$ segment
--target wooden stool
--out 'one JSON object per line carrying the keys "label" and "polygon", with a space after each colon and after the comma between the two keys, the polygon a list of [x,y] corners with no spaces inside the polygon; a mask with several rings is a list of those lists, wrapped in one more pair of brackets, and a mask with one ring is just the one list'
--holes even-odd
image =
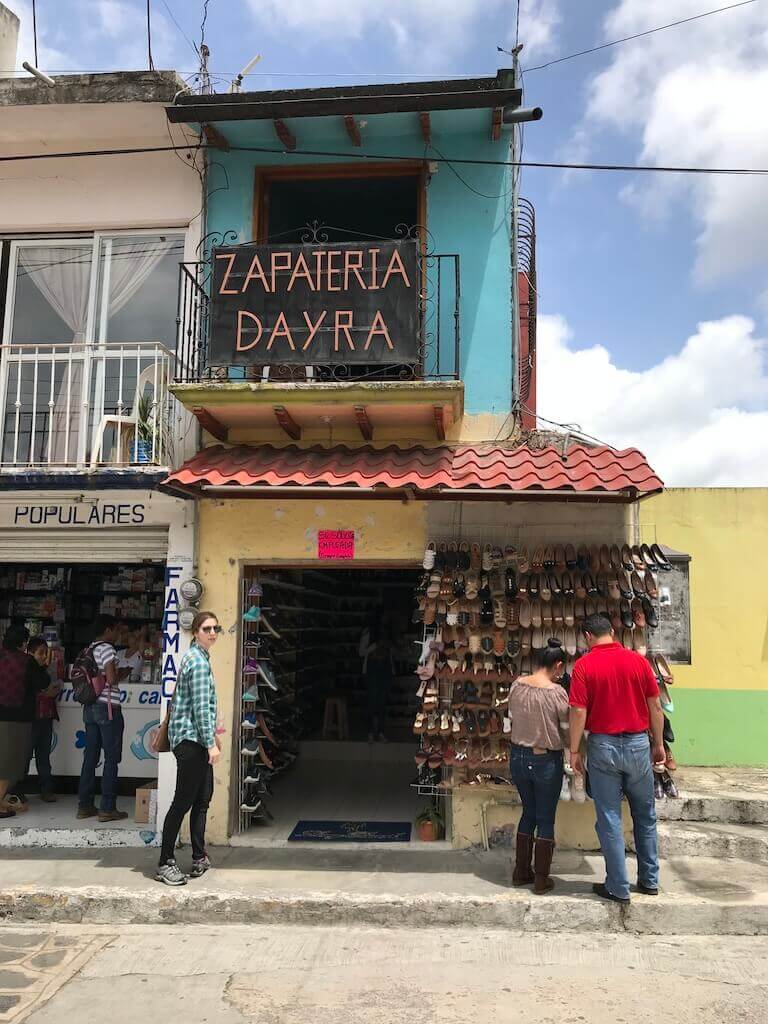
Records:
{"label": "wooden stool", "polygon": [[332,696],[325,699],[325,703],[322,735],[324,739],[331,739],[333,732],[337,740],[349,740],[347,705],[345,697]]}

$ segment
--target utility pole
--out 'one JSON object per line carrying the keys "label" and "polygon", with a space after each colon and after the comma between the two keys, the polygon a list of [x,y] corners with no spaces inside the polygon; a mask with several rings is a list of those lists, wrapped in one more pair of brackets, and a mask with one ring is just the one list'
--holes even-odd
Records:
{"label": "utility pole", "polygon": [[208,66],[208,62],[210,55],[210,50],[206,44],[202,43],[199,50],[200,56],[200,75],[201,93],[204,95],[212,94],[213,91]]}

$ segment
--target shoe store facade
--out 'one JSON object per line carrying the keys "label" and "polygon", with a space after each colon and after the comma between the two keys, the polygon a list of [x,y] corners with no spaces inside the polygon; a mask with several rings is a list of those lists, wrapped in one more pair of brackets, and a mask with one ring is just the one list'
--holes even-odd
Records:
{"label": "shoe store facade", "polygon": [[[524,109],[513,71],[501,70],[495,78],[214,96],[179,95],[167,111],[169,122],[204,131],[219,146],[210,167],[205,235],[200,260],[182,267],[181,338],[173,395],[203,426],[203,448],[163,481],[164,490],[198,502],[198,574],[204,588],[203,606],[216,612],[224,629],[212,656],[224,725],[231,733],[216,771],[209,825],[212,841],[248,844],[300,838],[332,839],[341,823],[359,842],[443,830],[454,847],[484,842],[511,817],[503,693],[550,636],[559,636],[572,659],[579,655],[578,622],[598,608],[610,614],[625,645],[660,655],[654,630],[664,598],[665,552],[647,546],[665,538],[640,530],[638,504],[663,487],[640,451],[618,451],[535,430],[536,244],[534,209],[522,199],[513,209],[509,158],[517,153],[520,121],[541,115]],[[591,816],[571,807],[561,818],[573,841],[595,846]],[[458,177],[447,163],[478,160]]]}

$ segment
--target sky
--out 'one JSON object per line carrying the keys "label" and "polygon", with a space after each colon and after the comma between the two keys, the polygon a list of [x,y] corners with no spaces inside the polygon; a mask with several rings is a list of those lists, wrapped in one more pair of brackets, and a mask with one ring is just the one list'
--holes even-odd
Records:
{"label": "sky", "polygon": [[[536,208],[539,316],[539,414],[556,423],[576,424],[591,436],[616,447],[639,446],[669,486],[768,486],[768,176],[714,176],[538,169],[523,170],[521,191]],[[521,0],[519,22],[526,103],[544,108],[544,119],[525,128],[524,158],[543,161],[768,169],[768,0],[761,0],[536,71],[546,61],[720,7],[734,0]],[[194,83],[202,19],[216,85],[220,90],[258,52],[262,57],[246,85],[257,88],[490,75],[510,61],[496,46],[510,47],[516,39],[516,0],[207,0],[152,0],[152,51],[156,67],[175,68]],[[146,68],[145,0],[37,0],[39,63],[46,71]],[[4,0],[24,21],[19,59],[32,59],[30,0]]]}

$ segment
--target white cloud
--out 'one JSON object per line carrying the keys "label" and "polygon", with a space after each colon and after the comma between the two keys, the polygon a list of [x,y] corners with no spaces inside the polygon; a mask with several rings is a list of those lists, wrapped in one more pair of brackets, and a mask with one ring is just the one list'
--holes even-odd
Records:
{"label": "white cloud", "polygon": [[[443,70],[430,62],[459,55],[474,27],[481,19],[495,16],[498,21],[498,43],[514,41],[514,14],[508,0],[394,0],[383,3],[362,3],[358,0],[267,0],[247,0],[256,20],[269,27],[291,33],[292,40],[300,47],[314,46],[318,40],[353,41],[363,40],[394,48],[405,61],[417,59],[427,74]],[[526,53],[545,50],[551,46],[559,20],[559,0],[522,0],[520,20],[521,39],[526,45]]]}
{"label": "white cloud", "polygon": [[[591,79],[583,127],[603,126],[642,139],[636,155],[641,163],[721,167],[768,167],[768,134],[765,130],[765,110],[768,103],[768,5],[758,3],[691,22],[617,47],[607,68]],[[621,193],[647,216],[679,215],[681,202],[688,204],[697,225],[695,279],[703,285],[765,263],[765,238],[768,233],[768,179],[764,177],[666,176],[639,179]],[[604,38],[613,39],[701,13],[701,0],[621,0],[604,21]]]}
{"label": "white cloud", "polygon": [[583,431],[616,447],[639,447],[668,486],[768,486],[768,371],[765,339],[755,337],[755,323],[745,316],[735,315],[699,324],[696,333],[687,339],[679,351],[644,371],[632,371],[616,366],[609,351],[599,343],[587,348],[574,348],[572,331],[562,316],[540,316],[538,326],[538,410],[541,416],[560,423],[578,423]]}
{"label": "white cloud", "polygon": [[[147,67],[146,9],[143,4],[129,0],[72,0],[64,18],[53,19],[53,10],[41,11],[38,4],[38,60],[42,70],[75,71],[83,69],[126,70]],[[152,47],[155,66],[159,68],[187,67],[194,58],[181,37],[160,10],[152,10]],[[34,63],[34,50],[32,8],[30,0],[4,0],[5,4],[21,19],[17,67],[24,59]]]}

